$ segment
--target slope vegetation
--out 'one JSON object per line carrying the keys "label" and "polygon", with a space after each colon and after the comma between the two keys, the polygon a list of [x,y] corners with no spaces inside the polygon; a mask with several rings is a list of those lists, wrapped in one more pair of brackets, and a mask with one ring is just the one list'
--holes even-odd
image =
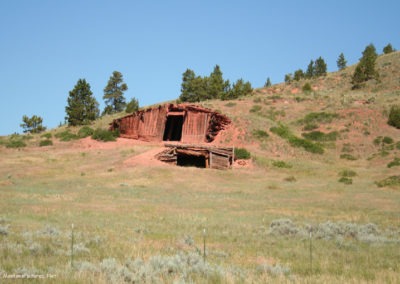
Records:
{"label": "slope vegetation", "polygon": [[[55,134],[65,132],[65,127],[23,138],[13,137],[14,144],[19,139],[28,146],[20,148],[6,148],[11,137],[2,137],[0,148],[0,276],[25,275],[45,275],[50,283],[83,283],[192,282],[209,283],[324,282],[361,282],[400,283],[400,223],[399,219],[400,185],[400,130],[386,125],[390,105],[400,104],[400,52],[391,54],[380,56],[377,63],[382,82],[369,82],[363,90],[351,91],[350,81],[353,67],[310,81],[313,91],[304,93],[302,87],[306,81],[257,89],[251,97],[230,101],[206,101],[202,105],[226,113],[234,123],[212,143],[245,148],[251,152],[252,159],[228,171],[170,166],[152,159],[162,145],[123,139],[105,143],[87,138],[62,142]],[[92,127],[105,127],[115,116],[107,116],[96,122]],[[40,147],[41,140],[51,140],[53,145]],[[78,129],[71,128],[70,133],[77,133]]]}

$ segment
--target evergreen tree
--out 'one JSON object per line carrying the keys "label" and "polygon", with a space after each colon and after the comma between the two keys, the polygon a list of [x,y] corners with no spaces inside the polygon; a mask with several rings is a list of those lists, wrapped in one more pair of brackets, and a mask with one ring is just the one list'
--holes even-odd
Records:
{"label": "evergreen tree", "polygon": [[384,54],[388,54],[394,52],[395,50],[390,43],[383,48],[383,52]]}
{"label": "evergreen tree", "polygon": [[193,102],[205,101],[203,100],[211,99],[211,98],[208,91],[209,81],[209,77],[204,76],[206,77],[197,76],[192,82],[193,96],[197,99]]}
{"label": "evergreen tree", "polygon": [[272,85],[270,78],[268,77],[265,84],[264,83],[264,87],[271,87]]}
{"label": "evergreen tree", "polygon": [[23,123],[19,125],[23,128],[23,132],[25,133],[29,132],[30,133],[39,133],[46,130],[46,127],[42,126],[43,120],[40,116],[33,115],[30,119],[28,116],[24,115],[22,119],[23,121]]}
{"label": "evergreen tree", "polygon": [[337,66],[339,70],[342,70],[346,68],[347,66],[347,62],[345,58],[343,53],[341,53],[338,58],[337,61]]}
{"label": "evergreen tree", "polygon": [[213,71],[210,75],[208,79],[207,90],[208,96],[206,96],[210,99],[213,99],[220,98],[224,97],[228,86],[227,87],[227,82],[223,79],[223,75],[218,65],[216,65]]}
{"label": "evergreen tree", "polygon": [[127,104],[125,112],[129,113],[133,113],[137,111],[138,111],[139,107],[139,101],[135,98],[133,97],[129,103]]}
{"label": "evergreen tree", "polygon": [[244,80],[242,79],[238,79],[233,85],[228,96],[228,99],[236,99],[240,97],[245,96],[251,93],[253,90],[250,82],[244,82]]}
{"label": "evergreen tree", "polygon": [[322,57],[321,56],[315,61],[314,66],[314,76],[316,77],[325,76],[327,73],[327,65]]}
{"label": "evergreen tree", "polygon": [[378,56],[375,48],[373,44],[369,44],[362,53],[363,55],[358,64],[353,75],[352,79],[353,89],[356,89],[361,87],[363,83],[371,79],[379,79],[379,74],[375,68],[376,60]]}
{"label": "evergreen tree", "polygon": [[290,84],[293,80],[293,76],[290,72],[289,74],[286,74],[284,78],[285,83]]}
{"label": "evergreen tree", "polygon": [[298,81],[304,78],[305,76],[304,71],[301,69],[299,69],[294,72],[293,80]]}
{"label": "evergreen tree", "polygon": [[107,86],[104,89],[104,93],[103,100],[104,98],[106,103],[106,107],[103,113],[112,113],[119,112],[123,111],[126,106],[125,98],[123,94],[128,88],[127,84],[123,82],[123,76],[119,71],[114,71],[112,75],[109,79]]}
{"label": "evergreen tree", "polygon": [[207,77],[196,76],[193,70],[187,69],[183,74],[182,78],[181,89],[181,94],[179,98],[181,102],[197,102],[211,98],[208,92],[209,87],[209,78]]}
{"label": "evergreen tree", "polygon": [[309,79],[313,78],[315,75],[315,71],[314,62],[312,59],[309,64],[305,73],[305,77]]}
{"label": "evergreen tree", "polygon": [[197,101],[196,95],[194,94],[193,89],[193,82],[196,77],[196,76],[193,70],[189,69],[188,69],[183,73],[182,77],[181,90],[181,94],[179,98],[182,102],[193,102]]}
{"label": "evergreen tree", "polygon": [[90,86],[85,79],[79,79],[73,90],[69,92],[69,96],[67,100],[66,113],[67,115],[65,119],[67,120],[68,124],[72,126],[88,124],[97,118],[99,114],[98,103],[90,90]]}

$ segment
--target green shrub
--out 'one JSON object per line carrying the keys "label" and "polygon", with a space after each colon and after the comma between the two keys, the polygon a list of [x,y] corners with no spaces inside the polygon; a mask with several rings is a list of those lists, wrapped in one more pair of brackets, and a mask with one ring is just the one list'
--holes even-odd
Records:
{"label": "green shrub", "polygon": [[335,113],[317,112],[313,112],[308,114],[302,119],[298,121],[300,122],[298,123],[307,124],[326,123],[330,123],[335,119],[339,117],[339,115]]}
{"label": "green shrub", "polygon": [[292,168],[292,165],[289,164],[283,161],[273,161],[272,164],[274,167],[281,168]]}
{"label": "green shrub", "polygon": [[312,88],[310,83],[308,82],[304,84],[302,88],[302,91],[306,93],[308,93],[312,91]]}
{"label": "green shrub", "polygon": [[312,123],[307,123],[303,128],[304,131],[309,131],[317,129],[319,126],[318,124]]}
{"label": "green shrub", "polygon": [[323,154],[324,150],[322,146],[318,144],[312,142],[295,136],[290,132],[289,128],[281,124],[278,125],[280,126],[275,127],[271,127],[270,130],[273,133],[287,140],[292,145],[290,146],[304,148],[306,151],[317,154]]}
{"label": "green shrub", "polygon": [[43,138],[50,139],[52,138],[52,134],[49,132],[46,133],[40,136]]}
{"label": "green shrub", "polygon": [[259,112],[262,108],[262,106],[258,105],[254,105],[250,110],[251,113]]}
{"label": "green shrub", "polygon": [[341,154],[340,157],[342,159],[353,160],[357,160],[357,158],[350,154],[346,153],[345,154]]}
{"label": "green shrub", "polygon": [[318,144],[312,142],[305,139],[300,138],[293,136],[291,136],[288,141],[289,141],[290,144],[295,147],[299,147],[303,148],[308,152],[316,154],[323,154],[324,152],[324,150],[322,146]]}
{"label": "green shrub", "polygon": [[295,101],[299,103],[300,102],[304,102],[302,101],[308,100],[306,98],[297,96],[295,97]]}
{"label": "green shrub", "polygon": [[309,140],[316,141],[324,142],[331,141],[336,141],[339,134],[337,131],[335,131],[328,133],[324,133],[320,131],[313,131],[311,132],[302,134],[303,137]]}
{"label": "green shrub", "polygon": [[271,127],[270,130],[273,133],[281,137],[282,138],[288,139],[291,135],[289,128],[281,124],[279,124],[279,125],[275,127]]}
{"label": "green shrub", "polygon": [[396,143],[396,149],[400,150],[400,141]]}
{"label": "green shrub", "polygon": [[65,130],[65,131],[55,134],[55,137],[59,139],[60,141],[67,142],[72,140],[76,140],[80,138],[75,134],[71,133],[70,130]]}
{"label": "green shrub", "polygon": [[255,138],[262,140],[268,138],[269,136],[269,135],[266,131],[262,130],[254,130],[252,134]]}
{"label": "green shrub", "polygon": [[396,187],[400,186],[400,175],[396,176],[392,176],[387,178],[380,181],[375,182],[375,184],[379,187],[388,187],[386,186],[392,187]]}
{"label": "green shrub", "polygon": [[388,121],[387,123],[392,126],[397,128],[400,129],[400,105],[393,105],[390,110],[389,115]]}
{"label": "green shrub", "polygon": [[119,135],[120,134],[116,131],[110,131],[105,129],[97,128],[94,132],[92,136],[92,139],[100,141],[108,142],[112,141],[116,141],[116,139]]}
{"label": "green shrub", "polygon": [[351,183],[353,182],[351,178],[345,177],[341,177],[338,181],[347,185],[353,184]]}
{"label": "green shrub", "polygon": [[278,95],[270,95],[272,96],[268,96],[267,99],[270,100],[277,100],[282,99],[282,96]]}
{"label": "green shrub", "polygon": [[79,138],[85,138],[90,136],[93,135],[94,131],[93,129],[88,126],[83,126],[78,132],[78,133]]}
{"label": "green shrub", "polygon": [[251,154],[250,153],[247,149],[243,148],[235,148],[234,151],[235,159],[249,159],[251,158]]}
{"label": "green shrub", "polygon": [[376,137],[373,141],[373,143],[375,146],[379,146],[381,144],[382,140],[382,136],[380,136]]}
{"label": "green shrub", "polygon": [[394,141],[391,137],[385,136],[384,138],[383,136],[382,143],[385,144],[393,144],[394,142]]}
{"label": "green shrub", "polygon": [[40,145],[40,147],[49,146],[53,145],[53,144],[52,140],[48,139],[47,139],[40,141],[39,147]]}
{"label": "green shrub", "polygon": [[349,153],[354,151],[350,143],[344,143],[341,151],[345,153]]}
{"label": "green shrub", "polygon": [[400,158],[396,158],[398,157],[394,158],[394,160],[390,162],[387,166],[389,168],[395,167],[396,166],[400,166]]}
{"label": "green shrub", "polygon": [[295,182],[298,180],[293,176],[289,176],[284,179],[284,180],[288,182]]}
{"label": "green shrub", "polygon": [[339,172],[339,176],[344,177],[353,177],[357,176],[357,173],[355,171],[351,170],[341,170],[343,171]]}
{"label": "green shrub", "polygon": [[22,140],[25,140],[21,138],[10,138],[9,141],[6,142],[5,146],[8,148],[21,148],[26,147],[26,143]]}

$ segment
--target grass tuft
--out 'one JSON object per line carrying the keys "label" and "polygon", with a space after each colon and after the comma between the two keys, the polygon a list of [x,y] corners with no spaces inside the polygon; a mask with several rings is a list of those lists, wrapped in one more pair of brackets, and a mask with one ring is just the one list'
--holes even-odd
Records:
{"label": "grass tuft", "polygon": [[385,179],[375,182],[375,184],[379,187],[400,187],[400,175],[396,175],[398,176],[391,176]]}
{"label": "grass tuft", "polygon": [[285,139],[289,142],[291,146],[295,147],[302,148],[308,152],[316,154],[322,154],[325,152],[324,151],[323,147],[319,144],[314,143],[308,140],[297,137],[290,132],[289,128],[281,124],[279,124],[279,126],[270,128],[270,131]]}
{"label": "grass tuft", "polygon": [[234,151],[235,159],[249,159],[251,158],[251,154],[247,149],[243,148],[235,148]]}
{"label": "grass tuft", "polygon": [[389,163],[388,163],[387,167],[390,168],[398,166],[400,166],[400,158],[395,157],[394,160]]}
{"label": "grass tuft", "polygon": [[273,161],[272,164],[274,167],[281,168],[292,168],[292,165],[289,164],[283,161]]}
{"label": "grass tuft", "polygon": [[39,144],[40,147],[50,146],[53,145],[53,144],[52,140],[48,139],[44,139],[46,140],[41,140]]}
{"label": "grass tuft", "polygon": [[256,139],[263,140],[269,137],[269,135],[266,131],[258,129],[256,130],[254,130],[252,134]]}
{"label": "grass tuft", "polygon": [[335,119],[339,117],[339,115],[335,113],[317,112],[313,112],[308,114],[302,119],[298,121],[300,122],[298,123],[305,124],[323,124],[330,123]]}
{"label": "grass tuft", "polygon": [[90,136],[93,135],[94,131],[91,127],[87,126],[83,126],[78,132],[79,139],[80,138],[85,138]]}
{"label": "grass tuft", "polygon": [[344,159],[352,161],[357,160],[357,158],[350,154],[346,153],[342,154],[340,156],[341,159]]}
{"label": "grass tuft", "polygon": [[327,133],[324,133],[320,131],[313,131],[311,132],[302,134],[303,137],[309,140],[322,142],[335,141],[336,141],[339,135],[340,134],[336,131],[331,132]]}
{"label": "grass tuft", "polygon": [[97,128],[94,132],[92,136],[92,139],[99,141],[107,142],[116,141],[116,138],[120,136],[119,135],[118,131],[110,131],[105,129]]}
{"label": "grass tuft", "polygon": [[65,142],[66,142],[79,139],[79,136],[70,132],[70,130],[65,130],[65,131],[55,134],[55,137],[59,139],[60,141]]}

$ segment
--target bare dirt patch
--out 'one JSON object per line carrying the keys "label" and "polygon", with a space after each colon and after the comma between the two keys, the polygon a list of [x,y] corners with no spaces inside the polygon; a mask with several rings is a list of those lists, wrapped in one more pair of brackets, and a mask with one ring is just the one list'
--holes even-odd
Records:
{"label": "bare dirt patch", "polygon": [[160,161],[156,158],[156,155],[166,149],[165,147],[156,147],[154,148],[149,150],[145,152],[127,159],[122,164],[126,167],[139,166],[137,165],[144,166],[149,166],[147,167],[154,166],[168,166],[167,164]]}

